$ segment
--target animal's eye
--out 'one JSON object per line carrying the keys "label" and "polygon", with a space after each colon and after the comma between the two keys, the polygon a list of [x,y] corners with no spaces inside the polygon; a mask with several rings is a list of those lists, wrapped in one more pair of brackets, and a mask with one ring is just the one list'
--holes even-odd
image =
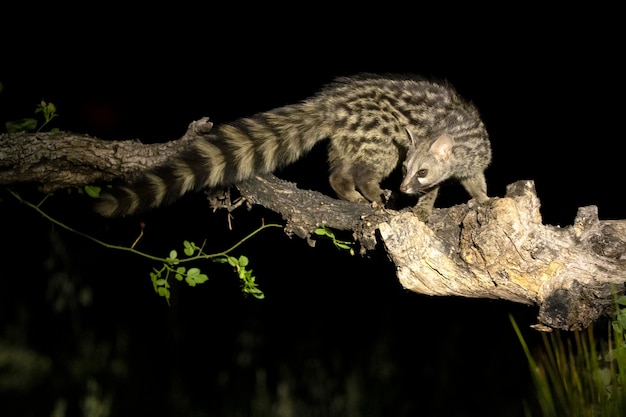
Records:
{"label": "animal's eye", "polygon": [[428,174],[428,170],[423,168],[424,169],[419,169],[417,172],[417,177],[422,178],[426,177]]}

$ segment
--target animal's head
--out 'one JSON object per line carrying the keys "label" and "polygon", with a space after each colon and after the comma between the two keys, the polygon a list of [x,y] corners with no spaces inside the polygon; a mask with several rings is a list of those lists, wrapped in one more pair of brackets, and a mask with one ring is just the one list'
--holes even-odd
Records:
{"label": "animal's head", "polygon": [[455,142],[453,137],[446,133],[442,134],[431,140],[416,138],[410,130],[406,128],[409,144],[406,158],[403,164],[403,180],[400,186],[400,191],[407,194],[421,194],[451,177],[453,173],[451,164],[452,154],[452,150]]}

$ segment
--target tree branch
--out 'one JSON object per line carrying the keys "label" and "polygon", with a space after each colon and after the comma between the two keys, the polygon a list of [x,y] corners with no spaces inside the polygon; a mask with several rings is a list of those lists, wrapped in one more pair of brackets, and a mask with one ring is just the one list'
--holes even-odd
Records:
{"label": "tree branch", "polygon": [[[242,196],[250,204],[258,204],[281,214],[286,221],[286,233],[308,239],[316,228],[323,225],[336,229],[352,231],[363,252],[381,245],[395,265],[400,283],[409,290],[428,295],[501,299],[539,306],[538,328],[578,329],[586,327],[611,310],[615,293],[622,294],[626,280],[626,220],[599,221],[596,206],[580,208],[573,226],[562,228],[542,224],[540,205],[532,181],[520,181],[510,185],[504,197],[492,199],[488,204],[477,205],[474,201],[448,208],[435,209],[428,223],[424,223],[409,209],[399,211],[338,200],[317,192],[298,189],[294,184],[270,175],[253,177],[237,186]],[[181,151],[192,140],[202,140],[212,125],[207,118],[191,123],[183,138],[163,144],[145,145],[137,141],[110,142],[65,132],[9,135],[0,135],[0,184],[7,185],[25,182],[40,182],[46,191],[121,178],[128,179],[139,172],[159,164]]]}

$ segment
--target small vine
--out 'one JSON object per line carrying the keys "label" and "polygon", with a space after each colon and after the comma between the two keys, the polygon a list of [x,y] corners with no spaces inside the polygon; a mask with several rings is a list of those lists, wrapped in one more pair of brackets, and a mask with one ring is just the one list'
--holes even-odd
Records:
{"label": "small vine", "polygon": [[[42,99],[35,109],[35,114],[40,113],[43,115],[44,119],[43,123],[38,127],[38,120],[34,118],[25,118],[17,120],[5,122],[5,127],[8,133],[29,132],[39,132],[54,119],[59,116],[56,111],[56,107],[53,103],[49,103]],[[49,131],[53,132],[58,131],[58,128],[54,128]]]}
{"label": "small vine", "polygon": [[181,258],[177,250],[173,249],[165,258],[152,255],[135,249],[136,245],[143,235],[143,224],[140,234],[130,247],[110,244],[79,231],[52,217],[43,210],[40,206],[49,198],[49,193],[39,203],[35,204],[25,200],[17,193],[9,189],[8,192],[20,202],[33,209],[50,222],[70,232],[92,241],[105,248],[128,252],[161,263],[159,268],[153,268],[150,276],[155,292],[166,299],[169,305],[170,299],[170,278],[183,282],[192,287],[208,281],[208,275],[204,274],[198,267],[187,267],[182,264],[203,260],[210,260],[217,263],[227,263],[232,266],[238,277],[241,281],[242,291],[245,295],[250,295],[258,299],[264,299],[264,294],[258,287],[252,270],[248,269],[249,259],[245,256],[236,257],[231,254],[235,249],[254,236],[264,230],[273,227],[284,227],[279,224],[263,224],[229,248],[220,252],[208,254],[204,252],[203,247],[188,241],[183,241],[183,252],[185,256]]}
{"label": "small vine", "polygon": [[352,257],[355,253],[354,248],[355,242],[351,241],[339,240],[335,235],[333,231],[325,226],[321,226],[314,230],[315,234],[324,238],[330,239],[336,248],[342,250],[348,250]]}

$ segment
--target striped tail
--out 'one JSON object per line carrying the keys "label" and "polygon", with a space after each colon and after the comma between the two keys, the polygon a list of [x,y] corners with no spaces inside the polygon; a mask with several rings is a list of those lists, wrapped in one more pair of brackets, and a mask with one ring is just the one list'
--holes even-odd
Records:
{"label": "striped tail", "polygon": [[220,125],[204,139],[194,142],[191,147],[166,164],[146,172],[133,182],[116,187],[103,193],[95,205],[95,211],[106,217],[117,217],[130,215],[172,203],[188,192],[209,187],[230,186],[249,178],[254,175],[268,173],[297,161],[317,143],[330,135],[330,123],[319,103],[313,99],[302,103],[283,107],[246,118],[239,119],[232,123]]}

